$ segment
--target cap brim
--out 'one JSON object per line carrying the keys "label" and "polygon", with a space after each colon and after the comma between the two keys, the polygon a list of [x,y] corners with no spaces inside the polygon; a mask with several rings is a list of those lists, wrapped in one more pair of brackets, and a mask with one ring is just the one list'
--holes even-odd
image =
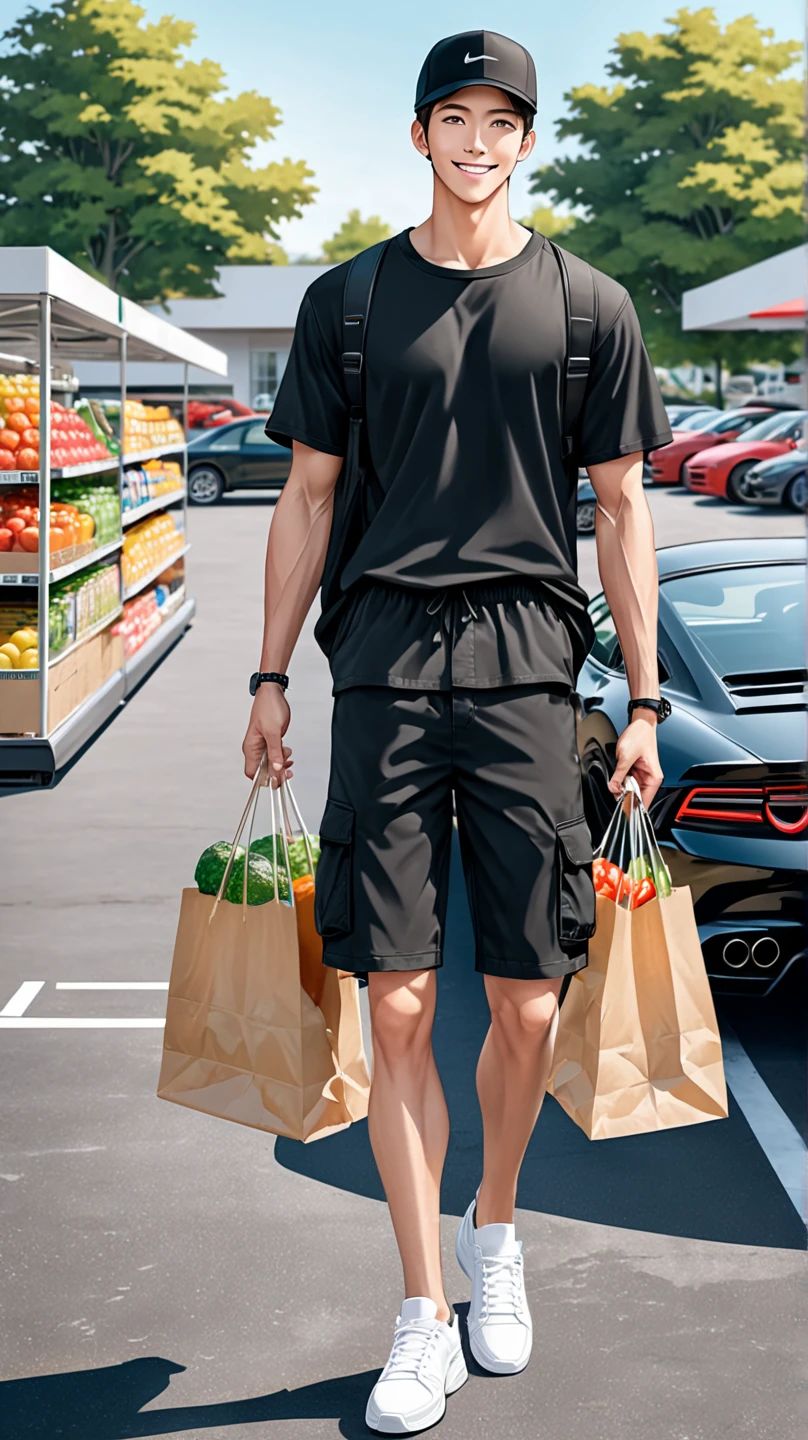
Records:
{"label": "cap brim", "polygon": [[429,92],[423,99],[419,99],[414,108],[416,112],[427,105],[461,89],[473,86],[485,85],[515,96],[531,107],[535,114],[536,108],[536,101],[519,88],[497,80],[485,78],[471,78],[454,82],[435,89]]}

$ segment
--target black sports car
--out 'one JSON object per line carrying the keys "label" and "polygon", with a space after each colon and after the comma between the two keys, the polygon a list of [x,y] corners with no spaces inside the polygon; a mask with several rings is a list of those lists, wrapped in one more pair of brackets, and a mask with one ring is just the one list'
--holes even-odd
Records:
{"label": "black sports car", "polygon": [[211,505],[217,503],[224,493],[239,489],[278,488],[283,486],[291,469],[292,451],[270,441],[264,432],[266,416],[242,419],[198,435],[188,444],[188,499],[193,505]]}
{"label": "black sports car", "polygon": [[[715,987],[750,993],[770,991],[792,964],[806,956],[806,870],[808,866],[808,787],[806,783],[805,544],[801,539],[744,539],[682,545],[658,550],[660,589],[658,644],[661,688],[674,710],[657,730],[664,781],[650,811],[675,884],[690,886],[708,972]],[[613,769],[616,738],[626,723],[627,685],[615,626],[602,593],[589,604],[597,638],[578,679],[579,738],[587,818],[597,843],[615,806],[606,784]]]}
{"label": "black sports car", "polygon": [[805,511],[808,507],[808,455],[804,447],[753,465],[745,473],[738,486],[742,500],[753,505],[784,505],[796,511]]}

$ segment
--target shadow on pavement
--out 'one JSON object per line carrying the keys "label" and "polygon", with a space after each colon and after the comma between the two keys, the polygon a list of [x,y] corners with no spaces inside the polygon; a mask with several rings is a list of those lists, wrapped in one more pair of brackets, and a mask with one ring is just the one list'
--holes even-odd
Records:
{"label": "shadow on pavement", "polygon": [[[519,1208],[607,1225],[727,1243],[806,1249],[806,1230],[731,1096],[729,1119],[643,1136],[591,1143],[551,1097],[547,1097],[522,1168],[518,1197]],[[457,1216],[463,1215],[481,1178],[482,1132],[475,1087],[476,1060],[487,1029],[487,1006],[481,977],[474,972],[472,931],[455,835],[444,966],[439,977],[439,998],[435,1029],[435,1052],[451,1116],[452,1136],[442,1185],[442,1211]],[[275,1158],[289,1170],[350,1192],[384,1200],[364,1122],[308,1145],[280,1138],[275,1144]]]}
{"label": "shadow on pavement", "polygon": [[291,1420],[338,1419],[340,1433],[347,1440],[364,1440],[368,1433],[364,1420],[367,1397],[380,1372],[375,1370],[325,1380],[294,1390],[282,1390],[270,1394],[212,1404],[141,1410],[167,1388],[172,1375],[183,1371],[185,1366],[160,1357],[146,1357],[103,1368],[0,1382],[0,1413],[3,1419],[3,1434],[10,1440],[132,1440],[221,1427]]}

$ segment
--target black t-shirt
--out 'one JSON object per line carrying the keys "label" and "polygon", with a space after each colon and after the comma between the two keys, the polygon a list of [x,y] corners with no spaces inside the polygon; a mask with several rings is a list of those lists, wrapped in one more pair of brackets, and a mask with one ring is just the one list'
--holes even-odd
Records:
{"label": "black t-shirt", "polygon": [[[533,231],[521,253],[502,264],[475,270],[448,269],[423,259],[412,246],[407,229],[392,240],[381,263],[371,304],[365,346],[366,442],[382,501],[341,575],[343,591],[374,579],[422,591],[487,582],[548,584],[558,606],[581,610],[587,600],[576,579],[576,484],[562,458],[559,413],[560,376],[566,349],[564,301],[557,262],[544,238]],[[594,270],[596,307],[591,372],[580,429],[579,463],[586,465],[666,444],[671,437],[659,390],[627,291],[610,278]],[[343,299],[347,262],[323,274],[309,286],[299,312],[293,344],[266,433],[288,446],[294,439],[338,457],[346,453],[349,411],[341,367]],[[396,683],[389,667],[382,683]]]}

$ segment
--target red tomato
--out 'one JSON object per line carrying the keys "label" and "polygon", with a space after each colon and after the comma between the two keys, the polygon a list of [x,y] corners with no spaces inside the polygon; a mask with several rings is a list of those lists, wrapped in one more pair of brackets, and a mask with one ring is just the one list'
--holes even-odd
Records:
{"label": "red tomato", "polygon": [[31,448],[30,446],[25,446],[17,452],[16,459],[19,470],[35,470],[39,469],[40,459],[38,449]]}
{"label": "red tomato", "polygon": [[20,442],[20,436],[14,429],[5,428],[0,431],[0,445],[10,451],[16,450]]}
{"label": "red tomato", "polygon": [[20,532],[19,541],[24,551],[37,552],[39,547],[39,526],[31,525],[25,528]]}
{"label": "red tomato", "polygon": [[20,434],[29,427],[28,417],[22,412],[15,411],[8,416],[7,427],[15,431]]}
{"label": "red tomato", "polygon": [[16,468],[14,456],[10,450],[5,448],[0,448],[0,471],[9,471]]}
{"label": "red tomato", "polygon": [[11,531],[14,536],[18,536],[30,521],[30,516],[26,518],[18,514],[9,518],[6,522],[6,527]]}
{"label": "red tomato", "polygon": [[39,430],[30,425],[21,434],[22,444],[38,449],[39,445]]}
{"label": "red tomato", "polygon": [[35,414],[38,416],[40,408],[40,401],[38,396],[24,398],[23,404],[24,412],[30,416]]}
{"label": "red tomato", "polygon": [[0,530],[0,552],[10,551],[14,542],[14,536],[12,531],[8,528],[2,527]]}

